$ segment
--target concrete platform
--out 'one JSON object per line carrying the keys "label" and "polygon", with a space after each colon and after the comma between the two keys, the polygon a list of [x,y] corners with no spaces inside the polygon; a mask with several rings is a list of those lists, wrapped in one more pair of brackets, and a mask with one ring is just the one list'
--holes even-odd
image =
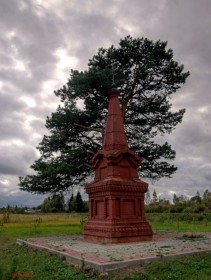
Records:
{"label": "concrete platform", "polygon": [[37,250],[44,250],[48,252],[65,258],[70,263],[87,268],[91,268],[102,273],[120,269],[131,266],[135,266],[143,263],[155,261],[165,258],[185,256],[205,252],[211,251],[211,232],[203,233],[170,233],[159,232],[155,233],[152,241],[141,242],[122,244],[102,245],[86,242],[81,235],[57,236],[44,237],[25,239],[18,239],[16,244],[25,245]]}

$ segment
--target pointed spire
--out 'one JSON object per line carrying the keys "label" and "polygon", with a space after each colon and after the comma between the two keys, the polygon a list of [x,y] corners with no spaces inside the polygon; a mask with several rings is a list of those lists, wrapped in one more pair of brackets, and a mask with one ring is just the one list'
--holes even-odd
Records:
{"label": "pointed spire", "polygon": [[105,131],[103,145],[103,150],[109,151],[114,150],[123,150],[128,149],[128,146],[124,128],[124,125],[122,113],[119,102],[118,95],[119,97],[119,92],[116,88],[112,88],[108,93],[109,97],[109,104],[108,113]]}

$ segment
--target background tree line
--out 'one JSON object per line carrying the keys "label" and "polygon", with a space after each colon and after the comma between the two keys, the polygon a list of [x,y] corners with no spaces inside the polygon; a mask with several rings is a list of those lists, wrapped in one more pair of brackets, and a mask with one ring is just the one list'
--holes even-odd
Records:
{"label": "background tree line", "polygon": [[0,208],[0,213],[10,213],[19,214],[40,212],[47,213],[51,213],[72,212],[78,212],[76,213],[88,212],[88,201],[84,201],[82,198],[81,193],[78,191],[76,195],[74,197],[73,192],[69,199],[67,199],[66,202],[63,194],[53,194],[50,196],[44,199],[43,203],[35,207],[30,208],[26,206],[18,206],[16,205],[15,207],[8,205],[5,207]]}
{"label": "background tree line", "polygon": [[179,196],[174,193],[172,203],[168,200],[164,198],[158,197],[158,196],[155,190],[154,190],[152,194],[152,196],[149,191],[148,191],[145,196],[146,212],[149,213],[206,213],[211,212],[211,193],[207,190],[205,190],[202,197],[198,191],[196,195],[189,198],[187,196],[183,195],[179,195]]}
{"label": "background tree line", "polygon": [[88,202],[83,200],[80,192],[78,191],[75,197],[73,194],[73,192],[69,199],[68,199],[66,203],[63,194],[54,194],[50,197],[46,198],[41,205],[41,211],[46,213],[53,212],[78,212],[76,213],[88,212]]}
{"label": "background tree line", "polygon": [[[207,188],[201,196],[198,191],[195,196],[189,197],[183,195],[179,195],[173,194],[173,198],[172,201],[166,199],[158,196],[156,190],[153,190],[152,195],[149,190],[145,195],[145,207],[147,213],[206,213],[211,213],[211,193]],[[30,208],[35,211],[44,212],[44,213],[75,212],[80,213],[84,212],[88,212],[88,201],[83,200],[80,192],[78,191],[76,195],[71,194],[71,196],[66,201],[63,194],[54,194],[45,199],[42,204],[36,207]],[[0,208],[0,213],[5,213],[7,212],[19,214],[27,213],[28,207],[17,206],[13,207],[7,205],[7,207]]]}

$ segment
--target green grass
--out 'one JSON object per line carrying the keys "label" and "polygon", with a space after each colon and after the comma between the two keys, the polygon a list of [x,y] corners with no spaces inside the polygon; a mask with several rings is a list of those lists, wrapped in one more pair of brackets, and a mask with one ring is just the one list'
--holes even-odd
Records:
{"label": "green grass", "polygon": [[157,213],[147,213],[147,218],[151,225],[154,231],[159,230],[171,231],[178,232],[207,232],[211,231],[211,215],[210,213],[206,215],[200,214],[194,214],[178,213],[180,214],[164,213],[159,214]]}
{"label": "green grass", "polygon": [[[147,280],[156,279],[189,279],[193,280],[198,279],[211,279],[210,270],[211,272],[211,253],[204,254],[196,257],[181,258],[174,260],[165,260],[155,263],[148,264],[143,267],[142,271],[135,275],[127,276],[116,275],[116,276],[105,277],[89,274],[85,274],[80,267],[76,269],[69,265],[63,260],[55,256],[50,256],[45,253],[33,251],[25,247],[16,245],[15,243],[17,238],[24,238],[36,236],[49,236],[56,235],[77,234],[81,233],[82,226],[80,221],[82,215],[58,214],[43,215],[11,215],[9,222],[0,226],[0,280],[15,279],[35,279],[43,280],[48,279],[52,280],[85,279],[143,279]],[[210,221],[206,225],[202,222],[197,222],[191,223],[179,222],[179,231],[210,231]],[[164,230],[177,231],[178,227],[178,222],[168,223],[155,217],[153,221],[152,217],[150,218],[154,230]],[[10,273],[28,273],[29,277],[10,277]]]}
{"label": "green grass", "polygon": [[14,279],[18,279],[14,277],[10,277],[11,273],[15,274],[20,273],[27,273],[31,275],[30,279],[42,280],[47,279],[80,279],[90,279],[90,275],[85,275],[80,269],[76,270],[72,267],[67,265],[65,261],[60,259],[55,256],[48,256],[47,254],[38,252],[33,252],[26,248],[18,246],[13,243],[2,249],[0,256],[0,279],[4,280],[13,278]]}
{"label": "green grass", "polygon": [[158,222],[150,222],[151,225],[155,231],[157,230],[161,230],[179,232],[207,232],[211,231],[211,225],[210,221],[208,225],[204,225],[203,223],[199,222],[194,222],[190,223],[184,222],[175,222],[171,223],[171,224],[166,222],[162,223]]}
{"label": "green grass", "polygon": [[[34,252],[27,248],[19,246],[15,244],[17,238],[24,238],[36,236],[47,236],[58,235],[77,234],[81,233],[82,226],[80,222],[81,215],[58,214],[34,215],[15,215],[10,215],[10,221],[0,226],[0,280],[15,279],[35,279],[39,280],[52,279],[95,279],[89,275],[84,274],[80,269],[76,270],[65,262],[55,256],[49,256],[41,252]],[[10,277],[11,273],[15,274],[20,273],[23,275],[28,272],[29,277]]]}
{"label": "green grass", "polygon": [[195,280],[207,280],[211,279],[211,253],[207,253],[199,256],[195,256],[177,259],[159,261],[159,262],[149,264],[145,266],[142,273],[135,275],[124,277],[121,279],[128,280],[138,279],[149,280],[165,280],[169,279],[174,280],[190,280],[188,279]]}

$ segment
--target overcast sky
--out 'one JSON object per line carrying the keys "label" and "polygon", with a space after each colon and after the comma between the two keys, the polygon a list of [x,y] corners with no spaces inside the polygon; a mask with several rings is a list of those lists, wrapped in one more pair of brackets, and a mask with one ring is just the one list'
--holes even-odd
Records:
{"label": "overcast sky", "polygon": [[33,195],[18,190],[18,177],[32,173],[30,166],[39,155],[36,148],[46,132],[45,127],[46,116],[51,114],[57,107],[59,100],[52,92],[66,83],[71,68],[85,70],[87,66],[88,59],[92,57],[100,47],[107,47],[118,44],[119,40],[130,34],[134,37],[146,37],[152,40],[168,41],[168,48],[172,48],[174,52],[174,59],[185,65],[185,70],[191,73],[186,83],[175,95],[173,99],[173,109],[186,108],[186,112],[182,124],[178,125],[173,133],[165,138],[172,146],[176,150],[177,156],[175,163],[178,167],[177,173],[170,179],[164,179],[153,183],[149,182],[151,191],[156,190],[158,194],[170,198],[174,192],[178,194],[193,195],[198,191],[202,194],[205,189],[211,189],[211,93],[211,0],[123,0],[0,0],[0,148],[0,207],[8,204],[36,205],[42,201],[44,197]]}

